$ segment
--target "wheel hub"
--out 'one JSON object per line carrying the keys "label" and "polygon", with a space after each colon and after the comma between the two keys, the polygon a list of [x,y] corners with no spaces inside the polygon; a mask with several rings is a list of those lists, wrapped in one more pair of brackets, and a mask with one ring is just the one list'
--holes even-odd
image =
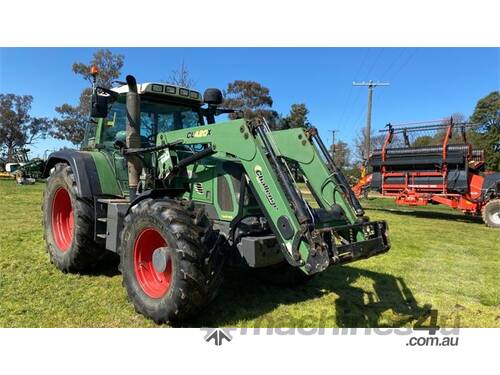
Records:
{"label": "wheel hub", "polygon": [[168,248],[166,247],[161,247],[156,249],[153,253],[152,262],[153,262],[153,266],[156,272],[161,273],[165,272],[169,258],[169,256],[167,252]]}
{"label": "wheel hub", "polygon": [[491,213],[490,218],[490,220],[494,223],[498,225],[500,225],[500,212],[496,211],[498,212],[495,212]]}

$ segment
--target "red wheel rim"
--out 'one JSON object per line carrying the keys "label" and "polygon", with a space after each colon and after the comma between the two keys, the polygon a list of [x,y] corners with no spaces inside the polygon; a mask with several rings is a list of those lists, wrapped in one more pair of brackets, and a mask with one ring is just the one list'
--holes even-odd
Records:
{"label": "red wheel rim", "polygon": [[70,247],[72,243],[74,222],[73,211],[70,195],[66,189],[61,187],[55,193],[52,205],[52,231],[55,242],[59,250],[63,252],[67,251]]}
{"label": "red wheel rim", "polygon": [[153,228],[146,228],[141,231],[136,240],[134,246],[134,269],[137,280],[145,294],[152,298],[160,298],[166,294],[171,284],[172,272],[172,261],[169,259],[164,272],[158,272],[153,265],[153,254],[156,249],[167,246],[167,242],[157,229]]}

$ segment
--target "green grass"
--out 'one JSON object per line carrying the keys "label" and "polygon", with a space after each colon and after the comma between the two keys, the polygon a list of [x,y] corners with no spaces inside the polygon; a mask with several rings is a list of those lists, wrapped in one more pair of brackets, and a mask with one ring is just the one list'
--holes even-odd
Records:
{"label": "green grass", "polygon": [[[309,284],[293,289],[268,286],[249,272],[229,270],[218,298],[188,325],[195,326],[238,326],[253,327],[257,325],[287,327],[412,326],[417,318],[425,315],[430,308],[438,310],[438,322],[443,326],[454,326],[458,319],[460,327],[500,327],[499,265],[500,231],[485,227],[480,221],[440,206],[417,209],[396,206],[391,199],[380,198],[361,202],[372,219],[384,219],[389,223],[392,248],[387,254],[344,266],[331,268],[316,277]],[[121,275],[111,266],[97,271],[92,275],[63,274],[50,264],[42,237],[40,204],[44,185],[16,186],[11,180],[0,180],[0,327],[154,327],[153,323],[136,313],[128,302],[121,284]]]}

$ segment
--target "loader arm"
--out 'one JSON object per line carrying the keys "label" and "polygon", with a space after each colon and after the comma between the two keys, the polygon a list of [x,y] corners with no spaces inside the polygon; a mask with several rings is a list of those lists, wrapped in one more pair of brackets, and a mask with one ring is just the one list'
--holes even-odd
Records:
{"label": "loader arm", "polygon": [[[213,154],[225,157],[233,157],[241,162],[247,177],[247,181],[280,244],[284,256],[291,265],[300,267],[305,272],[310,274],[322,271],[330,264],[341,263],[387,251],[389,247],[387,239],[385,223],[361,223],[345,188],[340,186],[338,171],[333,171],[321,156],[310,135],[302,129],[295,129],[273,132],[268,131],[262,121],[248,122],[244,119],[187,129],[177,130],[158,134],[157,145],[165,144],[206,145],[206,149],[198,154],[202,157]],[[304,200],[288,169],[285,159],[297,161],[320,207],[322,215],[318,215]],[[159,174],[168,178],[168,174],[176,170],[175,160],[165,153],[158,157]],[[367,246],[363,248],[365,241]]]}

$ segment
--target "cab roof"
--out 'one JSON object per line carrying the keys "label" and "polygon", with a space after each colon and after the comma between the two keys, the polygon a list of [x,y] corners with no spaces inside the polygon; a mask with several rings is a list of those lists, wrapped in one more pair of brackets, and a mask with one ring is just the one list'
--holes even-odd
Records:
{"label": "cab roof", "polygon": [[[166,96],[192,100],[197,102],[202,103],[202,99],[201,95],[198,91],[174,85],[162,83],[146,82],[147,83],[137,84],[138,94],[149,94]],[[128,85],[124,85],[117,87],[111,89],[111,90],[120,94],[127,93],[128,91]]]}

